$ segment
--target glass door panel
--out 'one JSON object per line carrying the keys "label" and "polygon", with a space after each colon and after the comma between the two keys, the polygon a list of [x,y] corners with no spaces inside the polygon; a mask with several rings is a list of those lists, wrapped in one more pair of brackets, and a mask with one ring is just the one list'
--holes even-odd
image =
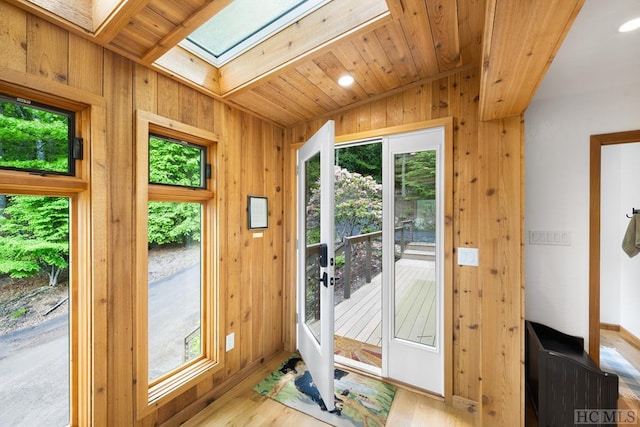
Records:
{"label": "glass door panel", "polygon": [[320,330],[321,311],[320,306],[320,288],[321,284],[319,280],[320,262],[320,214],[322,207],[319,199],[320,181],[320,153],[318,152],[305,162],[305,192],[304,196],[306,216],[304,222],[305,258],[304,301],[305,299],[304,321],[318,343],[321,343]]}
{"label": "glass door panel", "polygon": [[395,337],[434,347],[437,340],[438,306],[436,302],[436,225],[437,221],[436,188],[436,150],[394,154],[394,166],[395,248],[396,268],[394,274],[394,295]]}

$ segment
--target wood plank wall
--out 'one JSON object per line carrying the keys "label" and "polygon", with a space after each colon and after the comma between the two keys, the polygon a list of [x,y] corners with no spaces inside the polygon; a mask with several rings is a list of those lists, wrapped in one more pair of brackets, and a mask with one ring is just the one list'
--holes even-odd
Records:
{"label": "wood plank wall", "polygon": [[[153,71],[123,58],[8,4],[0,0],[0,80],[4,69],[35,76],[55,92],[64,94],[64,87],[73,87],[104,98],[106,105],[106,140],[108,187],[100,197],[107,198],[108,212],[102,225],[107,237],[107,296],[109,308],[107,320],[96,323],[94,333],[106,339],[107,354],[94,354],[96,366],[106,366],[106,388],[99,385],[97,392],[94,425],[176,425],[193,414],[283,347],[282,325],[283,265],[283,152],[284,130],[219,102]],[[235,333],[235,348],[223,356],[224,368],[219,374],[199,384],[142,420],[136,421],[134,402],[135,292],[135,175],[134,114],[136,109],[142,109],[219,134],[218,163],[214,173],[217,189],[219,254],[219,279],[221,298],[222,346],[226,334]],[[246,198],[248,194],[267,196],[269,201],[269,227],[258,239],[247,229]]]}
{"label": "wood plank wall", "polygon": [[[223,104],[30,15],[0,0],[0,40],[4,53],[0,57],[0,71],[5,67],[35,76],[56,86],[67,85],[105,98],[107,114],[106,135],[110,186],[104,190],[109,209],[105,226],[108,243],[108,324],[97,324],[95,333],[107,336],[108,354],[96,356],[98,365],[106,357],[107,390],[95,412],[102,422],[95,425],[143,425],[176,424],[193,414],[284,345],[292,347],[296,336],[290,314],[295,311],[291,285],[294,281],[291,226],[295,227],[292,206],[292,153],[289,145],[304,141],[329,118],[336,120],[336,132],[341,135],[450,116],[455,118],[454,143],[454,246],[479,247],[480,267],[454,267],[453,323],[454,327],[454,404],[474,406],[481,401],[480,418],[482,425],[509,426],[522,419],[524,397],[522,373],[523,257],[522,241],[523,192],[522,129],[521,117],[478,123],[479,70],[469,70],[283,131],[279,128]],[[217,174],[220,249],[219,258],[224,334],[235,333],[236,348],[225,355],[223,372],[189,390],[142,421],[136,422],[133,394],[134,303],[134,155],[134,110],[139,108],[218,133],[220,138]],[[269,196],[270,225],[262,238],[256,238],[246,229],[246,196],[250,194]]]}
{"label": "wood plank wall", "polygon": [[[479,70],[471,69],[428,84],[423,85],[326,117],[304,123],[287,130],[285,155],[289,156],[285,163],[289,169],[295,163],[293,147],[303,142],[330,118],[336,121],[336,135],[344,135],[450,116],[454,116],[454,247],[478,247],[480,264],[478,268],[454,265],[453,304],[453,404],[479,412],[480,424],[494,426],[513,426],[523,419],[524,390],[523,385],[523,230],[523,125],[519,116],[504,121],[478,122]],[[295,314],[293,288],[288,287],[285,311],[285,347],[291,347],[295,339],[295,331],[287,328],[287,317]],[[287,251],[294,251],[294,231],[288,223],[285,241]],[[287,263],[285,274],[291,284],[295,282],[293,264]],[[291,203],[291,196],[287,195],[287,203]]]}

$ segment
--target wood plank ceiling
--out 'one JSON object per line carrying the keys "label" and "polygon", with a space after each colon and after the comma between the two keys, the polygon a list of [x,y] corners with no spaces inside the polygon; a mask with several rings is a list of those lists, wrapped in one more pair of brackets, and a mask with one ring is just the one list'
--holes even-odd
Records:
{"label": "wood plank ceiling", "polygon": [[[84,0],[72,2],[65,0],[9,0],[9,2],[56,23],[128,58],[158,70],[206,93],[285,127],[341,110],[417,85],[434,80],[468,67],[483,67],[481,101],[482,119],[502,118],[523,112],[581,6],[584,0],[334,0],[218,69],[180,47],[177,43],[233,0]],[[337,80],[343,73],[355,77],[355,83],[346,89],[338,85]],[[505,103],[506,89],[511,103]]]}

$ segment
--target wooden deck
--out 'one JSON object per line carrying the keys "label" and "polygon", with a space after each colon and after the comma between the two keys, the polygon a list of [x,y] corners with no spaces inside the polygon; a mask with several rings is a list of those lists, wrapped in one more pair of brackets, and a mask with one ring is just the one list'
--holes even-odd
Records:
{"label": "wooden deck", "polygon": [[[396,336],[405,339],[433,346],[435,341],[437,310],[436,311],[435,263],[431,261],[408,259],[400,259],[396,263]],[[363,286],[351,294],[351,298],[343,301],[335,307],[335,334],[371,344],[381,346],[382,341],[381,324],[381,282],[382,274],[372,278],[371,283]]]}

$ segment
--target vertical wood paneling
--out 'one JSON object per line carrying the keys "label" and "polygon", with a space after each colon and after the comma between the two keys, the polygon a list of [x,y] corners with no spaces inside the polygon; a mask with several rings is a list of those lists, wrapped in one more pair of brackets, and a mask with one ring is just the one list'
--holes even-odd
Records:
{"label": "vertical wood paneling", "polygon": [[133,312],[134,264],[135,242],[134,191],[133,184],[135,180],[134,169],[133,128],[133,67],[131,62],[105,50],[104,64],[106,68],[104,97],[108,99],[107,116],[107,149],[109,185],[109,194],[114,195],[109,201],[109,293],[110,306],[107,332],[109,339],[108,354],[109,370],[108,393],[109,405],[108,419],[109,425],[129,425],[134,418],[133,396],[133,372],[134,360],[133,355],[134,317]]}
{"label": "vertical wood paneling", "polygon": [[387,118],[386,122],[388,127],[404,124],[403,103],[403,94],[399,93],[391,96],[387,98],[386,112]]}
{"label": "vertical wood paneling", "polygon": [[[522,333],[519,320],[523,314],[522,297],[522,251],[521,246],[523,189],[522,184],[522,125],[519,118],[509,119],[499,123],[480,124],[478,118],[478,105],[480,85],[479,70],[469,69],[418,88],[413,88],[353,109],[357,117],[363,108],[370,112],[372,130],[447,116],[454,117],[454,212],[453,221],[454,247],[479,247],[481,264],[478,268],[453,265],[454,288],[452,317],[454,338],[453,355],[453,404],[475,412],[481,400],[492,402],[483,406],[482,425],[509,426],[517,424],[521,413],[520,407],[523,400],[521,366]],[[289,163],[295,166],[295,147],[310,137],[322,124],[318,119],[287,129]],[[288,262],[285,281],[295,283],[294,266]],[[344,123],[349,110],[329,118]],[[296,300],[287,300],[286,313],[291,313]],[[287,342],[295,340],[295,330],[288,330]],[[337,135],[344,134],[347,126],[336,126]],[[497,194],[496,203],[492,204],[491,194]],[[289,209],[296,208],[290,200],[287,196]],[[294,237],[295,231],[288,224],[289,233]],[[295,250],[289,248],[289,256],[295,255]]]}
{"label": "vertical wood paneling", "polygon": [[243,366],[241,356],[241,318],[242,314],[241,297],[243,284],[241,280],[242,274],[242,255],[243,251],[242,240],[242,220],[247,217],[239,210],[243,202],[241,181],[242,150],[240,137],[242,133],[241,112],[225,107],[225,121],[221,125],[225,130],[226,135],[224,148],[225,174],[224,192],[227,199],[220,206],[224,206],[222,214],[225,216],[226,228],[221,228],[221,239],[226,240],[226,246],[221,246],[221,257],[227,258],[224,266],[226,275],[224,281],[227,292],[226,298],[227,334],[234,333],[238,340],[234,349],[226,353],[225,362],[227,377],[237,373]]}
{"label": "vertical wood paneling", "polygon": [[143,110],[148,112],[155,113],[157,112],[157,104],[158,90],[157,85],[158,77],[156,72],[140,65],[135,65],[134,72],[134,84],[136,96],[135,97],[135,109]]}
{"label": "vertical wood paneling", "polygon": [[178,107],[179,115],[178,120],[186,124],[194,126],[198,126],[198,92],[191,88],[181,85],[179,88],[179,94]]}
{"label": "vertical wood paneling", "polygon": [[[456,123],[457,138],[454,150],[455,156],[454,209],[457,218],[458,230],[454,237],[454,247],[478,247],[478,187],[478,125],[476,100],[479,92],[479,82],[475,69],[452,77],[451,82],[450,110],[458,112]],[[480,402],[480,362],[473,350],[480,348],[480,333],[481,313],[477,303],[480,296],[478,285],[478,272],[476,268],[459,267],[454,282],[454,310],[453,314],[454,328],[454,387],[458,396],[473,402]]]}
{"label": "vertical wood paneling", "polygon": [[270,193],[270,226],[271,230],[270,237],[270,250],[264,264],[271,266],[271,273],[266,277],[270,277],[275,285],[264,287],[270,291],[270,299],[266,301],[266,307],[265,311],[270,324],[270,345],[267,352],[275,352],[283,347],[283,288],[284,284],[283,269],[284,256],[283,235],[284,194],[283,181],[283,163],[284,159],[283,144],[283,130],[272,125],[262,124],[267,129],[263,132],[265,143],[265,159],[268,159],[265,183]]}
{"label": "vertical wood paneling", "polygon": [[39,18],[32,15],[28,15],[27,22],[27,72],[44,78],[62,83],[67,84],[68,78],[69,33]]}
{"label": "vertical wood paneling", "polygon": [[[233,386],[233,376],[243,375],[243,367],[251,368],[283,348],[283,205],[283,130],[221,103],[143,66],[139,65],[0,1],[0,41],[5,49],[0,57],[0,66],[35,75],[44,81],[54,81],[104,97],[106,107],[92,112],[91,133],[104,135],[106,144],[91,148],[107,161],[94,166],[95,180],[104,183],[92,189],[92,199],[103,214],[94,213],[93,219],[102,219],[107,225],[97,237],[105,244],[104,258],[95,260],[105,271],[96,268],[97,289],[105,291],[94,294],[96,315],[94,327],[95,371],[93,414],[97,425],[129,425],[150,426],[164,423],[177,424],[203,407],[207,401]],[[217,147],[218,159],[214,169],[218,210],[218,278],[220,289],[222,336],[218,337],[220,356],[225,369],[192,388],[141,420],[137,420],[134,404],[134,367],[137,348],[135,344],[135,230],[134,109],[147,111],[218,133],[220,140]],[[248,192],[269,196],[270,223],[262,239],[253,239],[246,226],[246,196]],[[235,332],[235,349],[225,353],[224,335]]]}
{"label": "vertical wood paneling", "polygon": [[[69,62],[68,85],[85,90],[91,93],[102,95],[103,81],[103,48],[73,34],[69,34]],[[92,78],[87,78],[88,74]]]}
{"label": "vertical wood paneling", "polygon": [[523,297],[521,261],[523,240],[522,181],[523,131],[520,115],[506,119],[479,123],[480,199],[483,209],[479,210],[479,252],[482,263],[479,272],[482,285],[482,405],[481,418],[483,425],[522,425],[524,418],[522,405],[524,401],[522,348],[523,344],[523,324],[522,301]]}
{"label": "vertical wood paneling", "polygon": [[387,104],[386,99],[381,99],[373,102],[369,104],[371,111],[371,120],[370,129],[377,129],[387,127]]}
{"label": "vertical wood paneling", "polygon": [[93,376],[90,380],[93,395],[89,398],[93,406],[93,414],[89,414],[88,418],[96,425],[106,425],[108,417],[108,349],[109,338],[106,332],[109,313],[109,298],[108,281],[109,269],[108,256],[109,252],[107,227],[105,225],[109,223],[109,193],[98,189],[109,188],[109,172],[106,164],[107,150],[105,142],[106,130],[106,111],[104,106],[91,108],[90,127],[91,178],[92,186],[96,190],[91,192],[91,219],[94,229],[92,237],[92,247],[93,259],[92,272],[94,281],[92,290],[93,306],[89,309],[93,310],[92,354],[103,355],[93,359]]}
{"label": "vertical wood paneling", "polygon": [[432,104],[431,108],[432,110],[432,118],[440,118],[450,116],[449,107],[449,98],[450,96],[449,79],[445,78],[432,82],[431,86]]}
{"label": "vertical wood paneling", "polygon": [[180,94],[180,84],[173,80],[165,76],[159,74],[157,78],[158,92],[158,105],[157,109],[159,115],[176,120],[180,120],[180,110],[179,106]]}
{"label": "vertical wood paneling", "polygon": [[20,71],[26,71],[26,51],[27,41],[26,28],[27,14],[14,6],[4,2],[0,2],[0,45],[3,51],[0,57],[0,67],[5,67]]}
{"label": "vertical wood paneling", "polygon": [[[264,264],[249,260],[264,260],[265,242],[271,230],[249,230],[247,222],[243,225],[245,245],[246,250],[249,255],[244,270],[249,273],[248,280],[244,280],[245,286],[244,292],[249,294],[247,300],[246,315],[249,320],[248,333],[244,333],[242,337],[252,337],[248,341],[251,349],[247,355],[247,362],[253,362],[261,355],[264,345],[264,331],[265,323],[263,317],[265,308],[263,303],[264,293]],[[247,129],[242,136],[243,154],[244,164],[247,168],[243,181],[245,187],[244,194],[251,194],[259,196],[266,196],[264,177],[265,161],[263,154],[262,128],[259,120],[244,113],[243,119],[247,124]],[[245,213],[244,218],[248,218],[248,212]]]}

